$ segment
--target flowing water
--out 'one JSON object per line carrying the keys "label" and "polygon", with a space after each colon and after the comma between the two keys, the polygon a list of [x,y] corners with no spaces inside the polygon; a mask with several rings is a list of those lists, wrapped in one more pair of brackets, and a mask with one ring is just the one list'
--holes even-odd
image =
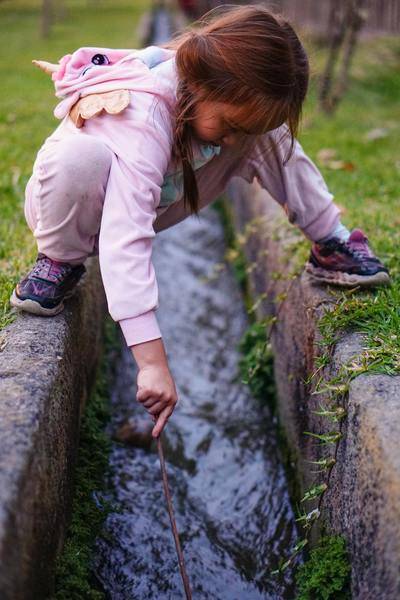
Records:
{"label": "flowing water", "polygon": [[[248,325],[241,294],[230,270],[226,268],[213,279],[214,265],[223,261],[224,250],[223,233],[216,212],[210,208],[202,211],[200,219],[193,217],[156,236],[153,256],[159,287],[160,306],[157,313],[180,400],[163,434],[168,473],[177,522],[194,600],[233,600],[290,599],[294,597],[291,582],[279,580],[271,573],[295,538],[294,521],[283,470],[278,453],[275,427],[267,407],[261,407],[238,377],[238,358],[237,343]],[[94,570],[108,597],[114,600],[168,600],[184,598],[162,485],[156,448],[145,450],[113,442],[111,457],[113,493],[110,498],[119,509],[107,518],[104,535],[97,539]],[[112,394],[113,417],[109,427],[111,432],[127,417],[134,414],[149,419],[143,408],[135,402],[135,365],[127,348],[122,353]]]}

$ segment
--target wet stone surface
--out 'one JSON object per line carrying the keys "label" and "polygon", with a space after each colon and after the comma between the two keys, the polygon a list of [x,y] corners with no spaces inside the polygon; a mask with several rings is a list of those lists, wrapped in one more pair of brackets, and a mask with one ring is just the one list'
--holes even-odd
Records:
{"label": "wet stone surface", "polygon": [[[154,260],[160,292],[160,307],[157,312],[180,400],[163,435],[163,440],[174,507],[194,599],[232,600],[284,599],[294,598],[290,580],[282,581],[270,574],[295,538],[293,513],[289,502],[284,473],[278,456],[275,430],[268,409],[261,407],[238,377],[237,365],[239,357],[237,344],[248,323],[239,288],[227,268],[216,279],[211,277],[214,264],[223,261],[224,247],[222,230],[215,212],[208,208],[199,219],[192,218],[158,235],[155,241]],[[162,485],[158,458],[155,445],[149,450],[114,441],[111,457],[113,494],[110,498],[119,510],[109,515],[103,535],[97,539],[94,570],[108,597],[116,600],[175,599],[184,598]],[[116,384],[112,392],[113,418],[109,426],[111,436],[127,418],[147,419],[147,414],[135,401],[135,365],[127,348],[122,354]]]}

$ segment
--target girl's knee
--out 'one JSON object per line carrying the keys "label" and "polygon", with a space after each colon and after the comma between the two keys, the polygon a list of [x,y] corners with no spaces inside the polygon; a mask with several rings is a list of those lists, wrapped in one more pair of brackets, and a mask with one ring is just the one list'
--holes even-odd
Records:
{"label": "girl's knee", "polygon": [[84,135],[73,135],[58,142],[56,152],[55,159],[60,170],[71,185],[91,182],[95,184],[107,181],[112,159],[112,153],[103,142],[95,138]]}
{"label": "girl's knee", "polygon": [[83,134],[75,134],[51,143],[45,144],[39,153],[34,169],[35,174],[39,183],[41,204],[48,200],[52,202],[56,199],[67,208],[71,205],[86,201],[98,203],[104,200],[112,159],[112,153],[104,143],[97,139]]}

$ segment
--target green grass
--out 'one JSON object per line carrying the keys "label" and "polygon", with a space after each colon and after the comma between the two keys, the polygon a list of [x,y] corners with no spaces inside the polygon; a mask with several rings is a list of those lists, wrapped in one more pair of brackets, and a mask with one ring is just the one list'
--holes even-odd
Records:
{"label": "green grass", "polygon": [[25,185],[30,175],[36,154],[45,139],[59,123],[52,114],[57,103],[51,79],[30,64],[33,58],[57,62],[61,56],[81,46],[96,46],[124,48],[133,48],[137,46],[136,29],[139,18],[149,4],[149,0],[123,0],[96,2],[85,0],[65,0],[66,15],[54,25],[50,39],[40,39],[40,0],[7,0],[0,3],[0,51],[2,58],[0,69],[2,88],[0,107],[0,329],[14,318],[10,313],[9,297],[15,284],[30,265],[36,256],[36,243],[26,223],[23,210]]}
{"label": "green grass", "polygon": [[[363,293],[358,291],[337,293],[337,306],[322,319],[321,328],[327,341],[333,341],[340,330],[351,329],[364,333],[366,337],[371,370],[397,374],[400,369],[400,315],[399,311],[400,289],[400,273],[398,257],[398,250],[400,243],[400,218],[398,211],[400,196],[400,148],[398,142],[400,131],[400,106],[398,102],[398,92],[400,88],[400,41],[393,38],[364,39],[356,53],[349,90],[334,116],[329,117],[316,110],[316,86],[314,77],[305,112],[305,122],[300,139],[304,149],[317,164],[335,198],[335,202],[343,209],[342,220],[349,228],[360,227],[366,232],[375,251],[390,269],[393,282],[392,288]],[[331,149],[336,151],[336,159],[353,164],[354,170],[334,169],[324,164],[319,158],[320,149]],[[323,51],[310,47],[310,53],[314,75],[320,71],[324,56]],[[368,131],[384,128],[385,137],[368,141]]]}

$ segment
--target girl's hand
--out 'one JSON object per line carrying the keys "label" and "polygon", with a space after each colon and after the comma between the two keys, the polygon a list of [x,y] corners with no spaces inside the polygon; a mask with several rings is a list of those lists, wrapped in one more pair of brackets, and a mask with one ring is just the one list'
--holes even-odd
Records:
{"label": "girl's hand", "polygon": [[163,363],[159,364],[146,365],[139,370],[137,378],[137,387],[138,389],[136,398],[146,409],[156,422],[152,432],[153,437],[158,437],[161,433],[173,411],[178,400],[175,384],[167,365]]}

